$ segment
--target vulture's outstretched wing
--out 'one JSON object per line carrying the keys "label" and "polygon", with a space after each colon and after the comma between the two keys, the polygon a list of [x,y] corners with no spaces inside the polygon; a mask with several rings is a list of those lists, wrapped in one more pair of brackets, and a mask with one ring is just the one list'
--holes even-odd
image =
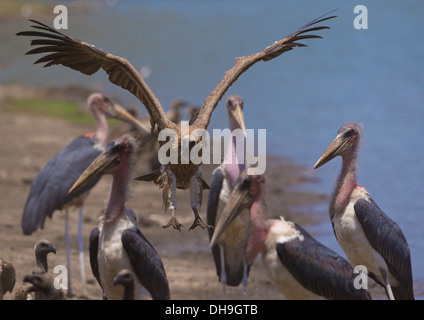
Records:
{"label": "vulture's outstretched wing", "polygon": [[311,34],[306,34],[308,33],[330,28],[326,26],[312,26],[322,22],[337,17],[335,16],[324,17],[334,11],[334,10],[308,23],[290,35],[274,43],[258,53],[248,56],[237,57],[235,66],[226,72],[224,77],[210,95],[205,100],[193,125],[194,126],[199,128],[206,129],[209,124],[212,112],[216,107],[218,103],[231,85],[238,79],[240,75],[246,71],[254,64],[259,61],[268,61],[277,57],[283,53],[291,50],[296,47],[307,47],[303,44],[296,41],[323,37]]}
{"label": "vulture's outstretched wing", "polygon": [[136,96],[145,106],[151,117],[152,132],[156,124],[161,129],[168,127],[175,130],[176,126],[167,117],[159,101],[147,85],[138,72],[131,64],[128,60],[108,53],[90,44],[66,35],[38,21],[29,19],[37,25],[31,26],[37,30],[18,32],[18,36],[38,37],[30,42],[32,46],[41,46],[27,52],[26,54],[47,54],[36,61],[35,63],[46,63],[44,67],[60,64],[88,75],[94,74],[101,68],[109,75],[109,79],[112,83],[121,87],[127,90]]}

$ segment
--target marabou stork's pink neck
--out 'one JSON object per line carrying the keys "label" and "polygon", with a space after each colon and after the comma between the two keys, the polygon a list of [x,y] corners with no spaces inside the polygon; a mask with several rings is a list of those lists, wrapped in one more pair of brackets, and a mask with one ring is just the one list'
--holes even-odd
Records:
{"label": "marabou stork's pink neck", "polygon": [[263,186],[259,186],[260,189],[253,201],[250,208],[248,240],[247,241],[246,251],[245,254],[247,263],[253,263],[254,260],[263,247],[269,231],[269,228],[266,223],[267,215],[267,211],[264,194],[262,190]]}
{"label": "marabou stork's pink neck", "polygon": [[109,221],[118,219],[124,212],[125,207],[125,203],[127,199],[128,189],[128,184],[130,176],[130,155],[126,149],[120,157],[120,165],[114,169],[114,172],[112,173],[113,179],[110,194],[105,213],[105,220]]}
{"label": "marabou stork's pink neck", "polygon": [[[229,143],[225,152],[224,160],[226,173],[229,175],[233,186],[235,185],[238,178],[241,172],[243,172],[246,168],[246,163],[245,150],[244,146],[246,142],[243,136],[244,141],[242,145],[238,144],[236,136],[231,136],[231,142]],[[232,133],[236,129],[241,129],[230,116],[229,122],[229,126]],[[242,161],[237,161],[237,153],[242,154]],[[237,152],[238,148],[240,148],[243,147],[243,149]]]}
{"label": "marabou stork's pink neck", "polygon": [[356,162],[358,147],[358,142],[356,143],[342,154],[342,167],[332,199],[330,203],[330,217],[333,218],[335,214],[341,212],[345,208],[349,201],[351,194],[357,185],[356,176]]}
{"label": "marabou stork's pink neck", "polygon": [[105,148],[107,144],[107,140],[109,132],[109,128],[107,122],[107,118],[105,114],[96,107],[91,107],[92,112],[94,116],[96,123],[96,137],[97,137],[102,148]]}

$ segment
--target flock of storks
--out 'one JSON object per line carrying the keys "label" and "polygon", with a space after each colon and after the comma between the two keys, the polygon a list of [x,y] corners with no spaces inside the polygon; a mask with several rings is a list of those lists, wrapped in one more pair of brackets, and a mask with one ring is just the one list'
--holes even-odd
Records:
{"label": "flock of storks", "polygon": [[[222,284],[224,299],[226,285],[239,286],[242,282],[245,299],[250,268],[259,253],[270,280],[287,299],[356,299],[367,300],[372,298],[366,288],[358,285],[357,276],[368,276],[385,289],[388,299],[414,299],[410,252],[407,242],[400,228],[378,207],[364,187],[356,183],[356,160],[361,137],[361,127],[355,123],[348,123],[340,128],[334,140],[314,165],[315,170],[339,155],[342,159],[342,169],[330,202],[329,211],[334,233],[348,260],[317,241],[300,226],[283,218],[270,220],[265,201],[265,175],[247,175],[247,165],[236,161],[237,138],[232,137],[221,165],[214,170],[210,185],[202,179],[202,164],[187,163],[164,164],[150,173],[135,179],[154,182],[163,190],[163,202],[170,215],[170,221],[163,228],[172,227],[180,231],[182,227],[176,216],[176,189],[189,189],[190,203],[195,217],[190,229],[200,227],[207,230],[218,277]],[[163,129],[171,129],[180,134],[181,124],[169,118],[158,100],[137,71],[128,61],[64,34],[38,21],[32,20],[34,30],[21,32],[16,35],[35,37],[31,44],[37,47],[26,54],[46,54],[35,63],[46,63],[45,67],[60,64],[90,76],[102,68],[108,75],[110,81],[134,94],[146,108],[150,116],[150,126],[144,124],[102,94],[92,94],[87,102],[97,122],[97,131],[77,138],[66,147],[39,172],[32,184],[22,218],[23,234],[30,234],[43,227],[47,216],[51,218],[55,210],[67,210],[72,206],[80,208],[80,227],[82,222],[82,206],[90,191],[105,173],[112,175],[111,191],[98,226],[90,233],[89,248],[91,270],[103,292],[103,299],[170,299],[171,295],[165,270],[160,257],[138,226],[135,213],[125,205],[134,164],[141,146]],[[221,81],[190,119],[189,134],[198,129],[207,129],[213,111],[228,89],[242,73],[258,61],[268,61],[296,47],[305,47],[298,41],[322,37],[310,33],[330,28],[318,24],[336,17],[326,14],[310,22],[295,32],[269,46],[259,53],[236,58],[236,65],[226,72]],[[27,291],[22,299],[58,299],[71,295],[70,274],[67,294],[53,287],[47,271],[47,254],[56,250],[48,241],[43,240],[35,246],[36,253],[37,268],[23,280]],[[226,103],[230,130],[240,129],[245,133],[242,97],[230,94]],[[124,134],[108,144],[108,116],[130,123],[136,129],[135,133]],[[0,294],[12,290],[15,280],[6,280],[14,266],[0,258]],[[199,216],[204,188],[209,189],[207,204],[206,223]],[[354,266],[366,266],[367,274],[354,273]],[[82,236],[80,228],[80,258],[83,264]],[[190,148],[200,142],[190,137]],[[174,147],[180,151],[182,143],[180,138]],[[84,286],[86,277],[82,271]]]}

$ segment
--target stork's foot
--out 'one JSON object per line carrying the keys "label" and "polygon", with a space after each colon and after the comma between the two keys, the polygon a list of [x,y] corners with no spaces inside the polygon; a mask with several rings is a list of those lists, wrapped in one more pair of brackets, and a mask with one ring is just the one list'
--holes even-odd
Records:
{"label": "stork's foot", "polygon": [[175,229],[179,231],[181,231],[181,229],[183,226],[184,225],[180,224],[176,218],[171,218],[167,224],[162,226],[162,229],[166,229],[172,226]]}
{"label": "stork's foot", "polygon": [[200,217],[196,217],[193,223],[189,229],[189,231],[194,229],[199,226],[203,229],[208,228],[206,229],[210,229],[214,227],[211,225],[205,224]]}

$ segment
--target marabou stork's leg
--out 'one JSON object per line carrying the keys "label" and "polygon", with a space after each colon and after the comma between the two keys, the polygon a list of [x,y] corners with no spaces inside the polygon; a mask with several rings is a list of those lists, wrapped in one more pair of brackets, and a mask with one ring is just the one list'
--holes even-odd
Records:
{"label": "marabou stork's leg", "polygon": [[82,288],[83,292],[82,293],[85,298],[87,296],[86,279],[85,273],[84,254],[84,246],[82,229],[83,213],[83,206],[80,206],[79,213],[78,235],[79,251],[80,266],[81,272]]}
{"label": "marabou stork's leg", "polygon": [[391,300],[395,300],[391,287],[389,281],[387,273],[384,269],[380,268],[380,272],[383,278],[385,286],[384,287],[387,295],[390,301]]}
{"label": "marabou stork's leg", "polygon": [[227,299],[226,298],[226,286],[227,278],[225,268],[225,261],[224,246],[221,244],[219,244],[220,255],[221,271],[220,279],[222,286],[222,290],[223,300]]}
{"label": "marabou stork's leg", "polygon": [[[171,226],[175,229],[179,230],[180,231],[183,226],[184,225],[180,224],[176,218],[176,204],[177,206],[176,197],[176,179],[175,175],[171,170],[167,169],[166,171],[168,188],[168,196],[167,194],[168,208],[170,212],[171,216],[171,217],[169,221],[166,225],[162,226],[162,228],[168,228]],[[164,192],[166,192],[166,188],[164,188]]]}
{"label": "marabou stork's leg", "polygon": [[65,210],[65,233],[66,247],[67,267],[67,283],[68,287],[67,292],[67,297],[72,297],[73,295],[71,288],[71,269],[70,250],[70,246],[71,242],[69,234],[69,210],[67,207]]}
{"label": "marabou stork's leg", "polygon": [[199,212],[202,200],[203,185],[202,174],[202,170],[200,166],[195,174],[190,178],[190,199],[191,207],[195,216],[194,222],[189,229],[189,231],[199,226],[203,229],[208,228],[212,228],[213,226],[204,223],[200,217]]}
{"label": "marabou stork's leg", "polygon": [[243,299],[246,299],[247,295],[247,291],[248,277],[248,272],[247,263],[245,258],[243,258],[243,276],[242,280],[243,288]]}

